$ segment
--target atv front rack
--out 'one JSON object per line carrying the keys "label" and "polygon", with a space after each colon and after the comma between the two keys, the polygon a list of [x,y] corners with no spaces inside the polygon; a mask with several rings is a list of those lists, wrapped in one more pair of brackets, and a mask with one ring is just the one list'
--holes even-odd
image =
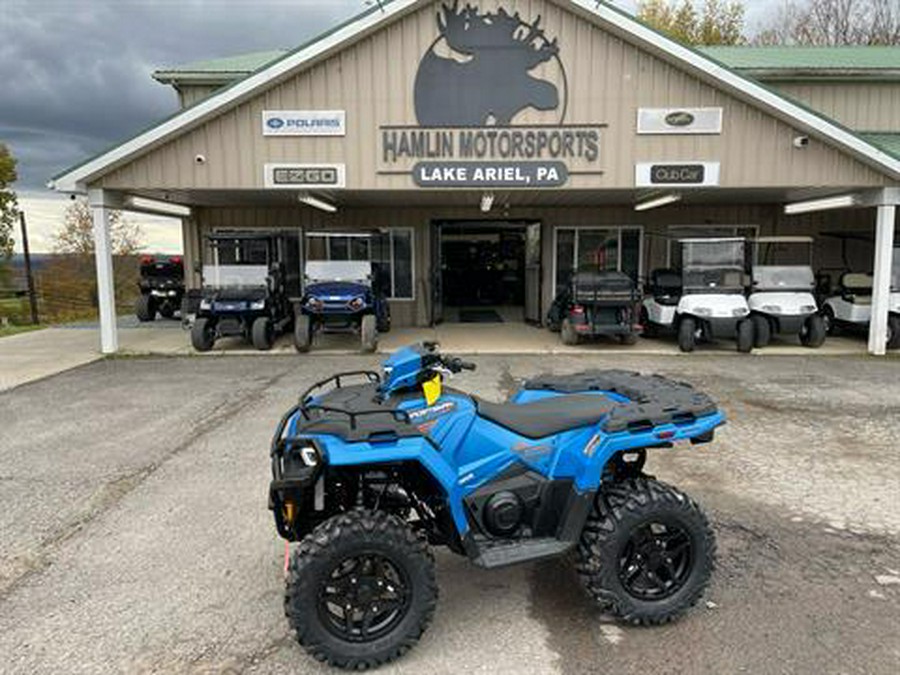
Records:
{"label": "atv front rack", "polygon": [[320,389],[324,388],[331,383],[335,384],[334,389],[339,389],[343,387],[343,381],[345,378],[365,376],[369,384],[381,384],[381,377],[376,371],[359,370],[361,371],[352,371],[342,372],[314,384],[301,394],[300,399],[300,404],[304,405],[312,398],[312,394]]}

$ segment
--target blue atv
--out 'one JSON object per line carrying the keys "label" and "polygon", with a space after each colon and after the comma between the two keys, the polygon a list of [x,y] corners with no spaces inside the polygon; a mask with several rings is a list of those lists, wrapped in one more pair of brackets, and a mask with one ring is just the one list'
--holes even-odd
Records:
{"label": "blue atv", "polygon": [[528,381],[507,403],[495,404],[442,385],[445,378],[476,366],[440,353],[433,342],[401,349],[383,363],[383,372],[344,372],[311,387],[282,419],[270,447],[273,477],[268,498],[280,536],[299,545],[286,547],[286,614],[299,642],[316,658],[342,668],[365,669],[393,660],[415,645],[432,618],[438,594],[430,545],[442,545],[487,569],[573,553],[582,583],[596,602],[631,624],[657,625],[679,617],[699,600],[710,580],[715,554],[714,533],[699,506],[683,493],[642,473],[648,449],[671,447],[675,442],[709,443],[726,418],[711,399],[686,384],[625,371],[592,371],[566,376],[541,376]]}
{"label": "blue atv", "polygon": [[295,348],[301,353],[309,351],[315,336],[322,333],[354,333],[359,334],[362,352],[374,352],[377,347],[378,334],[388,332],[391,324],[389,304],[374,277],[371,263],[362,261],[311,261],[306,264],[305,276],[306,282],[305,294],[295,308],[294,339]]}

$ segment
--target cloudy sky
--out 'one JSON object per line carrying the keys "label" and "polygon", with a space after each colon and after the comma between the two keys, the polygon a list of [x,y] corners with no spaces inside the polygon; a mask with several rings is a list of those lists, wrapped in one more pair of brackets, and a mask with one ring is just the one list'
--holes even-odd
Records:
{"label": "cloudy sky", "polygon": [[[0,141],[7,143],[18,159],[20,179],[16,187],[30,224],[34,250],[49,250],[51,233],[58,225],[66,202],[44,189],[50,177],[168,115],[176,109],[175,92],[151,79],[150,74],[160,67],[254,51],[293,47],[366,8],[366,0],[0,0]],[[148,249],[176,251],[180,248],[179,228],[167,220],[136,218],[143,224]],[[753,0],[747,3],[751,28],[777,0]],[[630,10],[635,6],[631,0],[615,3]]]}

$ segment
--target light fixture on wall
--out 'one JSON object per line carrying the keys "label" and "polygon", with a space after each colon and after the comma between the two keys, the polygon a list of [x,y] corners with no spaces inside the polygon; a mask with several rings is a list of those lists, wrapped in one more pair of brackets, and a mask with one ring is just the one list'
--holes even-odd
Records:
{"label": "light fixture on wall", "polygon": [[483,213],[487,213],[491,211],[495,200],[495,194],[487,192],[482,195],[480,208]]}
{"label": "light fixture on wall", "polygon": [[191,214],[191,208],[180,204],[164,201],[134,196],[130,196],[125,199],[125,205],[127,209],[161,215],[181,217],[189,217]]}
{"label": "light fixture on wall", "polygon": [[657,208],[678,202],[682,200],[682,196],[681,195],[673,193],[652,198],[637,204],[634,206],[635,211],[645,211]]}
{"label": "light fixture on wall", "polygon": [[843,195],[838,196],[792,203],[785,206],[785,214],[790,215],[794,215],[821,211],[855,207],[859,205],[858,198],[854,195]]}
{"label": "light fixture on wall", "polygon": [[307,193],[299,193],[298,198],[299,202],[329,213],[335,213],[338,209],[336,205]]}

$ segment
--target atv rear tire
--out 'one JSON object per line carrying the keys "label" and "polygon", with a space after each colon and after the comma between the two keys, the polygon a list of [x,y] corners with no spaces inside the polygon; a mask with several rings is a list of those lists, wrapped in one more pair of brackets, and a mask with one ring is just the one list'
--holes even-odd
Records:
{"label": "atv rear tire", "polygon": [[191,330],[191,338],[192,346],[199,352],[207,352],[213,348],[215,341],[215,327],[211,325],[210,320],[204,316],[196,319]]}
{"label": "atv rear tire", "polygon": [[900,349],[900,316],[896,315],[889,315],[888,321],[887,338],[887,349],[893,350]]}
{"label": "atv rear tire", "polygon": [[766,317],[755,313],[751,318],[753,325],[754,333],[753,348],[763,348],[768,346],[771,341],[771,325]]}
{"label": "atv rear tire", "polygon": [[648,311],[645,307],[641,307],[640,314],[640,322],[642,326],[642,333],[645,338],[656,338],[658,332],[656,326],[650,320]]}
{"label": "atv rear tire", "polygon": [[345,669],[364,670],[392,661],[413,647],[429,625],[435,609],[438,593],[434,570],[434,560],[424,536],[417,535],[397,517],[384,512],[359,509],[332,517],[321,524],[301,542],[290,557],[286,578],[285,613],[299,643],[317,660]]}
{"label": "atv rear tire", "polygon": [[361,320],[360,330],[361,342],[361,348],[364,353],[374,353],[377,347],[377,334],[376,319],[374,315],[364,315]]}
{"label": "atv rear tire", "polygon": [[839,327],[837,323],[835,312],[831,306],[827,305],[823,309],[822,314],[825,325],[827,335],[831,336],[835,336],[839,334]]}
{"label": "atv rear tire", "polygon": [[155,303],[153,297],[147,294],[141,294],[137,299],[135,303],[135,314],[140,322],[150,322],[155,320],[156,312]]}
{"label": "atv rear tire", "polygon": [[305,353],[310,350],[312,339],[310,320],[308,316],[303,314],[299,314],[295,316],[294,325],[294,345],[296,350],[301,353]]}
{"label": "atv rear tire", "polygon": [[638,340],[638,335],[633,333],[624,334],[618,337],[622,345],[629,346],[633,346],[637,344]]}
{"label": "atv rear tire", "polygon": [[594,507],[582,533],[577,553],[577,571],[586,590],[600,606],[627,622],[636,625],[660,625],[676,619],[699,601],[708,586],[715,562],[715,536],[706,517],[695,502],[675,488],[656,481],[642,477],[602,486],[595,500]]}
{"label": "atv rear tire", "polygon": [[263,351],[267,351],[272,348],[274,340],[274,326],[270,318],[264,317],[258,317],[253,321],[251,332],[252,344],[258,350]]}
{"label": "atv rear tire", "polygon": [[562,323],[560,331],[563,344],[570,346],[575,346],[579,344],[579,336],[569,318],[565,318]]}
{"label": "atv rear tire", "polygon": [[693,352],[696,346],[696,321],[691,317],[685,317],[680,322],[678,328],[678,344],[681,351],[685,353]]}
{"label": "atv rear tire", "polygon": [[161,316],[165,319],[172,319],[174,316],[176,311],[175,306],[172,302],[166,301],[159,308],[159,312]]}
{"label": "atv rear tire", "polygon": [[819,348],[824,344],[827,334],[825,320],[821,315],[815,314],[807,319],[800,333],[800,340],[802,345],[812,348]]}
{"label": "atv rear tire", "polygon": [[750,353],[754,347],[755,339],[755,323],[751,320],[746,319],[739,322],[737,326],[737,330],[736,339],[738,352],[743,353]]}

